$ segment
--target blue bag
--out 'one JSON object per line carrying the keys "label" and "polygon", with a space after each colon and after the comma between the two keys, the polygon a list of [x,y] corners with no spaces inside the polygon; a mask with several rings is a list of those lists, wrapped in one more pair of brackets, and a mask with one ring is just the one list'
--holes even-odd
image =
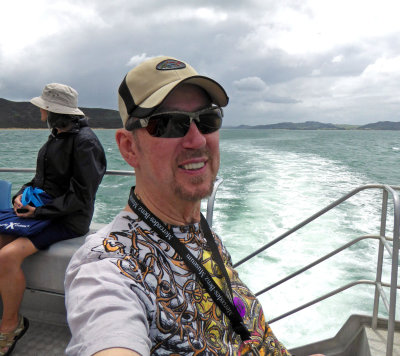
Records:
{"label": "blue bag", "polygon": [[[4,234],[18,236],[23,236],[25,237],[37,234],[50,224],[51,220],[49,219],[43,219],[25,218],[19,217],[15,214],[13,209],[8,209],[0,210],[0,234]],[[36,207],[44,205],[53,199],[49,195],[39,188],[26,187],[22,195],[21,201],[24,206],[29,204]]]}
{"label": "blue bag", "polygon": [[24,189],[21,200],[22,205],[25,206],[29,204],[36,207],[42,206],[44,205],[51,200],[51,197],[41,189],[36,187],[34,188],[31,186],[29,186]]}

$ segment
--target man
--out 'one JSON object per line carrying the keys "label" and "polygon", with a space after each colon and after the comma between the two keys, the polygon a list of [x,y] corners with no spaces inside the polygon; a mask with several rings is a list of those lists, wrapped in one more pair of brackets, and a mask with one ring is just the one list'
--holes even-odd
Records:
{"label": "man", "polygon": [[85,244],[72,258],[66,274],[66,302],[72,337],[67,349],[67,355],[200,355],[289,355],[288,351],[279,343],[266,323],[261,306],[255,297],[241,281],[233,268],[229,255],[218,236],[211,232],[200,213],[200,200],[210,195],[219,167],[219,129],[222,123],[222,108],[228,104],[228,98],[223,88],[215,80],[199,75],[189,64],[167,57],[157,57],[142,63],[127,74],[119,89],[119,109],[125,129],[117,130],[116,139],[122,156],[130,166],[134,167],[136,175],[136,186],[132,188],[126,208],[107,226],[88,238]]}

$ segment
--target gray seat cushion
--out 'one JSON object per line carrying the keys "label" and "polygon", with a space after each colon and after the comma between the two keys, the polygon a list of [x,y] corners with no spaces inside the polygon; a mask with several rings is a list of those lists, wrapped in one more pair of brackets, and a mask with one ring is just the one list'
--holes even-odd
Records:
{"label": "gray seat cushion", "polygon": [[[64,294],[64,279],[66,269],[71,258],[74,253],[83,243],[87,235],[58,242],[52,245],[46,250],[40,251],[33,255],[26,258],[22,265],[26,280],[26,287],[29,289]],[[92,233],[103,225],[98,224],[92,224],[88,234]]]}
{"label": "gray seat cushion", "polygon": [[41,251],[25,259],[22,266],[26,279],[26,287],[30,289],[54,292],[64,294],[64,278],[66,269],[71,258],[75,251],[83,244],[85,237],[83,236],[77,238],[61,241],[50,246],[49,249]]}

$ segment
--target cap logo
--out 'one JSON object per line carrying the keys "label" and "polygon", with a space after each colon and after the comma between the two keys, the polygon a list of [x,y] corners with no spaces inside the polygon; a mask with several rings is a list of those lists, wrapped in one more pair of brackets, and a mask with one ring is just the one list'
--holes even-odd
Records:
{"label": "cap logo", "polygon": [[186,68],[186,64],[178,60],[172,59],[167,59],[157,64],[156,69],[159,70],[175,70],[182,69]]}

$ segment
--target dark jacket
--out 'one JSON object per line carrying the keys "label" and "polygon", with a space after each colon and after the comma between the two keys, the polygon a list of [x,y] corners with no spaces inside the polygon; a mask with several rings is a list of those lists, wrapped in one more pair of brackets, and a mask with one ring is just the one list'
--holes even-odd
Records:
{"label": "dark jacket", "polygon": [[48,140],[38,152],[36,172],[34,179],[24,185],[13,198],[22,193],[25,187],[31,186],[40,188],[53,197],[52,202],[36,208],[34,217],[40,219],[55,219],[76,233],[82,235],[88,232],[94,209],[95,196],[99,185],[106,170],[106,160],[104,150],[96,135],[88,126],[87,119],[81,118],[70,131],[57,134],[54,128]]}

